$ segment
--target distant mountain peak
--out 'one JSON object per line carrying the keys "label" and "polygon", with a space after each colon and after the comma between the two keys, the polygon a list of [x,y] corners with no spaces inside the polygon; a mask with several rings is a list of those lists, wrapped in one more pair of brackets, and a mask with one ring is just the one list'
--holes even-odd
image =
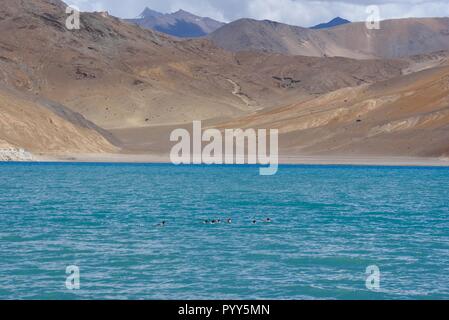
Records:
{"label": "distant mountain peak", "polygon": [[335,27],[337,26],[347,24],[352,22],[348,20],[340,17],[337,17],[326,23],[322,23],[312,27],[309,29],[323,29]]}
{"label": "distant mountain peak", "polygon": [[164,14],[146,7],[143,11],[143,12],[137,17],[141,19],[150,18],[155,18],[163,16]]}
{"label": "distant mountain peak", "polygon": [[200,17],[190,12],[180,9],[179,10],[171,14],[173,16],[178,17],[195,18],[200,18]]}
{"label": "distant mountain peak", "polygon": [[332,23],[337,23],[341,24],[341,23],[345,24],[350,23],[352,22],[348,20],[340,17],[337,17],[333,19],[329,22]]}
{"label": "distant mountain peak", "polygon": [[193,15],[193,14],[189,12],[182,9],[177,10],[179,11],[174,12],[174,14],[188,14]]}
{"label": "distant mountain peak", "polygon": [[271,25],[276,25],[274,26],[279,25],[282,23],[275,21],[266,19],[264,20],[263,21],[263,22]]}
{"label": "distant mountain peak", "polygon": [[181,9],[172,13],[161,13],[147,7],[141,14],[140,16],[135,19],[131,19],[127,21],[140,25],[140,26],[151,29],[168,34],[173,36],[190,38],[193,37],[202,37],[216,30],[224,25],[224,23],[208,18],[198,16]]}

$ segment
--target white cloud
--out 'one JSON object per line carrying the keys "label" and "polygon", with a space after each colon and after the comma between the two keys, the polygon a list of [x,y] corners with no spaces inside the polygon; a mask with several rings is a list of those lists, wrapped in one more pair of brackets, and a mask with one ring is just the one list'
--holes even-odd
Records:
{"label": "white cloud", "polygon": [[426,17],[449,16],[449,5],[447,0],[341,0],[334,1],[328,0],[317,1],[311,0],[188,0],[72,0],[67,0],[68,4],[73,4],[86,11],[95,11],[108,10],[113,15],[126,18],[137,16],[146,6],[162,12],[172,12],[179,9],[183,9],[202,16],[207,16],[227,22],[240,18],[268,19],[296,25],[308,26],[329,20],[337,16],[349,19],[353,21],[362,21],[366,19],[366,6],[375,4],[380,6],[382,19],[410,17]]}

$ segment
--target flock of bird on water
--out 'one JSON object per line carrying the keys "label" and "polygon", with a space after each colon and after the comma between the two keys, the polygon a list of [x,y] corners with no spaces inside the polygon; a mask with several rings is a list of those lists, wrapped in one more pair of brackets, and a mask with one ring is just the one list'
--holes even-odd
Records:
{"label": "flock of bird on water", "polygon": [[[233,219],[229,218],[224,221],[220,220],[221,219],[213,220],[205,220],[204,219],[203,224],[220,224],[224,222],[227,224],[232,224],[232,220]],[[267,218],[261,221],[263,223],[271,223],[273,222],[271,218]],[[156,226],[160,227],[164,227],[167,225],[167,221],[163,221]],[[259,222],[255,219],[253,219],[252,222],[252,224],[256,224]]]}

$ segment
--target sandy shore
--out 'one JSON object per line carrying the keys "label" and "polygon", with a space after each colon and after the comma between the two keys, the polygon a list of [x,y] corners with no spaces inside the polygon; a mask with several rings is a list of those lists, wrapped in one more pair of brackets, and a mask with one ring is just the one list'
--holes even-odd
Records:
{"label": "sandy shore", "polygon": [[[361,165],[384,166],[430,166],[449,167],[449,158],[434,158],[412,157],[373,156],[310,156],[288,155],[280,156],[280,164],[298,164],[321,165]],[[151,154],[71,154],[69,155],[39,155],[34,157],[36,161],[47,162],[83,162],[106,163],[170,163],[169,155]]]}

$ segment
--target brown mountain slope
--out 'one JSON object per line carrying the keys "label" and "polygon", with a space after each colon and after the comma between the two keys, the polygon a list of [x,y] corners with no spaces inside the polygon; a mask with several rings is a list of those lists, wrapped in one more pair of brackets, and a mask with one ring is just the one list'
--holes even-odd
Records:
{"label": "brown mountain slope", "polygon": [[432,52],[449,49],[449,18],[424,18],[420,19],[403,19],[382,21],[379,30],[367,30],[365,23],[352,23],[325,30],[312,30],[270,21],[259,21],[248,19],[242,19],[226,25],[208,36],[214,43],[223,48],[234,52],[252,50],[257,50],[295,55],[316,56],[320,57],[327,56],[340,56],[359,59],[374,58],[395,58]]}
{"label": "brown mountain slope", "polygon": [[79,115],[75,114],[61,106],[45,101],[33,99],[15,91],[0,86],[0,148],[9,147],[24,148],[29,151],[35,153],[90,153],[117,152],[118,148],[110,141],[103,136],[95,125],[87,121]]}
{"label": "brown mountain slope", "polygon": [[284,154],[307,155],[376,155],[441,157],[449,155],[449,66],[446,65],[370,85],[339,90],[308,101],[269,111],[258,113],[224,125],[222,127],[248,127],[279,128],[281,135],[281,148]]}
{"label": "brown mountain slope", "polygon": [[[330,58],[305,57],[301,56],[287,56],[280,54],[271,54],[244,52],[235,54],[239,72],[235,80],[240,82],[243,92],[249,92],[260,104],[271,106],[269,107],[284,105],[290,102],[297,102],[305,98],[313,97],[347,87],[355,87],[361,85],[374,83],[401,75],[403,71],[417,64],[411,61],[391,60],[356,60],[338,57]],[[275,86],[277,94],[273,94],[273,90],[268,90],[259,87],[261,83]],[[220,71],[226,74],[226,70]]]}

